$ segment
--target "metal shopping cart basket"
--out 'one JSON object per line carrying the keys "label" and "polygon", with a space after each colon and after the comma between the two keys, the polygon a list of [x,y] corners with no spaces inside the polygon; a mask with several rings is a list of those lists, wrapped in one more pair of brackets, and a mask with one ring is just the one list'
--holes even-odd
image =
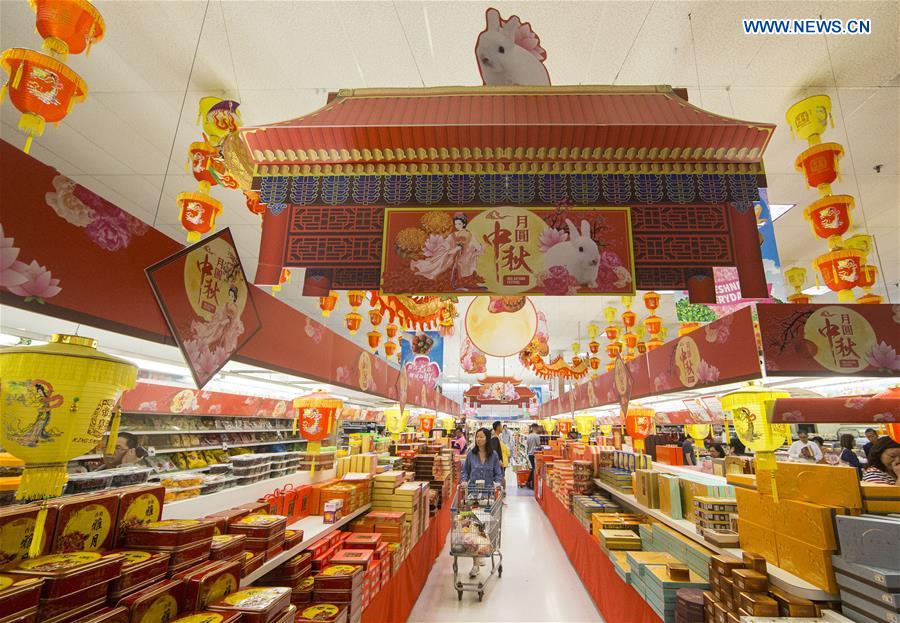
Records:
{"label": "metal shopping cart basket", "polygon": [[[483,598],[485,586],[496,571],[498,578],[502,576],[502,555],[500,551],[503,503],[501,489],[490,485],[486,486],[479,485],[471,487],[461,484],[457,489],[451,508],[451,532],[450,553],[453,557],[454,585],[460,601],[464,591],[477,592],[480,602]],[[459,577],[458,558],[491,558],[491,571],[485,579],[478,577],[471,581],[464,581]]]}

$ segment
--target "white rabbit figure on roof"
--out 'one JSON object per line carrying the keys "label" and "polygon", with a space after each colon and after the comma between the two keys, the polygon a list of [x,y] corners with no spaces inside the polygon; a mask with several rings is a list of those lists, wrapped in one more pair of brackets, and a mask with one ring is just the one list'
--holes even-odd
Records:
{"label": "white rabbit figure on roof", "polygon": [[540,39],[533,31],[528,22],[522,22],[518,16],[514,15],[505,20],[501,18],[498,10],[490,7],[486,12],[486,28],[479,34],[475,51],[483,83],[490,86],[511,85],[536,86],[550,86],[550,76],[544,64],[547,54],[540,44]]}

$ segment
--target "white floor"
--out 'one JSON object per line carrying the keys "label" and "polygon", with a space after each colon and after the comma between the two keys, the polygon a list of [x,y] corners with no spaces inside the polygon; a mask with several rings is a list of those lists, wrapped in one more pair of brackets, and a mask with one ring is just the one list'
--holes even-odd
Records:
{"label": "white floor", "polygon": [[[426,623],[448,621],[471,623],[521,623],[525,622],[568,623],[583,623],[603,621],[562,548],[551,525],[533,497],[531,490],[517,488],[511,473],[508,482],[508,506],[504,508],[502,535],[503,575],[501,579],[494,575],[488,582],[483,600],[480,604],[476,593],[466,592],[460,602],[453,586],[452,558],[449,554],[449,535],[443,552],[435,562],[426,584],[409,618],[410,623]],[[469,559],[460,558],[460,572],[467,574],[471,566]],[[489,563],[482,571],[483,577],[490,568]]]}

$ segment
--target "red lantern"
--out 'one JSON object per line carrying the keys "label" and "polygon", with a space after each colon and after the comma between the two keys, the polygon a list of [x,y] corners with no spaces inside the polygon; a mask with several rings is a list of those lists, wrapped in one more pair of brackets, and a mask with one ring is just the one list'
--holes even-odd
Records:
{"label": "red lantern", "polygon": [[589,358],[589,363],[592,370],[597,371],[599,368],[601,363],[599,358],[594,356],[593,356]]}
{"label": "red lantern", "polygon": [[595,341],[590,341],[592,342],[589,342],[588,346],[590,353],[595,354],[599,353],[600,345],[599,343]]}
{"label": "red lantern", "polygon": [[338,298],[336,291],[331,290],[327,296],[319,297],[319,304],[323,317],[328,317],[335,308]]}
{"label": "red lantern", "polygon": [[396,324],[391,323],[386,326],[386,334],[389,339],[393,339],[397,336],[399,328]]}
{"label": "red lantern", "polygon": [[638,337],[636,334],[629,331],[629,332],[624,334],[623,338],[627,347],[630,349],[634,349],[638,341]]}
{"label": "red lantern", "polygon": [[579,355],[574,355],[572,361],[572,367],[574,368],[578,368],[582,363],[582,359]]}
{"label": "red lantern", "polygon": [[283,268],[280,274],[278,284],[272,287],[273,292],[277,292],[281,290],[283,285],[290,282],[291,276],[291,271],[287,268]]}
{"label": "red lantern", "polygon": [[651,335],[655,335],[659,333],[662,328],[662,318],[655,315],[651,315],[644,319],[643,323],[646,331]]}
{"label": "red lantern", "polygon": [[618,356],[621,351],[620,343],[614,342],[606,346],[606,350],[608,355],[610,359],[614,359]]}
{"label": "red lantern", "polygon": [[355,335],[361,325],[362,321],[362,317],[359,313],[352,311],[347,313],[344,318],[346,327],[351,335]]}
{"label": "red lantern", "polygon": [[370,321],[373,327],[379,326],[382,321],[383,317],[382,312],[376,309],[370,309],[368,313]]}
{"label": "red lantern", "polygon": [[218,153],[218,149],[213,147],[205,142],[193,142],[189,147],[189,164],[192,174],[199,184],[199,190],[207,193],[210,187],[217,184],[217,179],[213,173],[212,162],[213,157]]}
{"label": "red lantern", "polygon": [[626,310],[621,317],[624,325],[626,329],[630,329],[635,325],[636,317],[636,313],[630,310]]}
{"label": "red lantern", "polygon": [[839,302],[847,303],[852,301],[852,288],[857,286],[863,268],[864,254],[860,251],[853,249],[838,249],[815,258],[815,265],[821,275],[826,286],[833,291],[838,293]]}
{"label": "red lantern", "polygon": [[183,228],[188,231],[187,240],[192,243],[200,240],[202,236],[214,229],[216,217],[222,212],[222,203],[206,194],[190,192],[181,192],[177,197],[177,201],[181,208],[180,213],[180,221]]}
{"label": "red lantern", "polygon": [[854,206],[854,200],[852,196],[846,195],[828,195],[817,200],[804,209],[804,216],[811,224],[816,236],[829,241],[829,245],[833,248],[839,244],[841,238],[849,229],[851,225],[850,211]]}
{"label": "red lantern", "polygon": [[430,434],[434,427],[435,417],[434,415],[420,415],[419,418],[419,425],[421,430],[427,434]]}
{"label": "red lantern", "polygon": [[654,350],[664,344],[664,341],[660,339],[654,337],[653,339],[647,341],[646,346],[648,351]]}
{"label": "red lantern", "polygon": [[613,341],[617,339],[619,332],[618,327],[611,325],[606,327],[605,334],[608,340]]}
{"label": "red lantern", "polygon": [[658,293],[650,291],[644,294],[643,299],[645,306],[648,310],[652,312],[656,310],[659,306],[661,297]]}
{"label": "red lantern", "polygon": [[56,123],[65,118],[75,104],[84,100],[87,94],[87,86],[81,77],[61,62],[51,57],[31,50],[16,48],[9,48],[0,55],[0,66],[10,77],[0,91],[0,103],[4,94],[8,91],[10,100],[21,113],[18,124],[19,130],[27,134],[24,152],[29,153],[33,135],[41,136],[47,122]]}
{"label": "red lantern", "polygon": [[338,413],[343,407],[343,401],[324,392],[319,391],[294,400],[293,406],[297,409],[298,429],[301,436],[308,441],[320,442],[329,436],[336,420]]}
{"label": "red lantern", "polygon": [[861,269],[860,275],[856,285],[858,287],[866,289],[871,288],[875,285],[878,273],[876,265],[863,265]]}
{"label": "red lantern", "polygon": [[806,149],[795,159],[795,168],[804,173],[807,183],[810,187],[817,187],[833,183],[839,173],[839,161],[843,154],[843,147],[836,143],[822,143]]}
{"label": "red lantern", "polygon": [[566,436],[572,429],[572,421],[568,420],[561,420],[557,422],[557,426],[560,434]]}
{"label": "red lantern", "polygon": [[387,341],[384,345],[384,349],[385,355],[389,358],[393,356],[397,350],[397,344],[391,341]]}
{"label": "red lantern", "polygon": [[639,451],[643,450],[644,445],[643,440],[653,433],[653,417],[655,413],[653,409],[645,407],[630,407],[625,418],[625,427],[628,434],[634,441],[634,446],[635,450]]}
{"label": "red lantern", "polygon": [[362,303],[365,297],[365,293],[363,291],[355,290],[351,290],[347,292],[347,296],[350,306],[354,309],[358,308]]}
{"label": "red lantern", "polygon": [[371,331],[367,333],[367,337],[368,343],[370,348],[374,351],[378,348],[382,334],[378,331]]}
{"label": "red lantern", "polygon": [[42,48],[50,54],[58,55],[64,60],[67,54],[79,54],[84,51],[89,51],[91,45],[98,42],[103,38],[105,27],[101,14],[86,0],[29,0],[36,13],[36,29],[44,40]]}
{"label": "red lantern", "polygon": [[637,352],[640,354],[645,354],[647,351],[647,344],[643,341],[638,341],[636,345]]}

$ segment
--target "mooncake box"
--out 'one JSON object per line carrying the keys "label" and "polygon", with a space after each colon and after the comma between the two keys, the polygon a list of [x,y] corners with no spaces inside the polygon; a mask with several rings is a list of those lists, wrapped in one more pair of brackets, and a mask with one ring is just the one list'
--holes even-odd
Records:
{"label": "mooncake box", "polygon": [[208,515],[203,519],[215,521],[215,534],[224,534],[228,533],[228,525],[233,522],[249,514],[249,510],[245,508],[236,508],[222,511]]}
{"label": "mooncake box", "polygon": [[303,530],[286,530],[284,533],[284,549],[288,550],[300,544],[303,540],[304,535]]}
{"label": "mooncake box", "polygon": [[284,587],[249,587],[226,596],[209,604],[208,609],[213,611],[236,612],[241,612],[243,623],[274,623],[283,615],[283,611],[290,606],[291,589]]}
{"label": "mooncake box", "polygon": [[293,603],[285,609],[283,613],[274,623],[293,623],[297,613],[297,608]]}
{"label": "mooncake box", "polygon": [[236,560],[212,562],[184,576],[184,602],[189,609],[196,610],[203,610],[212,602],[238,590],[240,584],[242,563]]}
{"label": "mooncake box", "polygon": [[342,590],[356,588],[362,584],[364,573],[363,567],[355,565],[328,565],[315,575],[315,590]]}
{"label": "mooncake box", "polygon": [[295,619],[295,623],[348,623],[348,609],[344,606],[336,604],[322,603],[318,603],[299,609]]}
{"label": "mooncake box", "polygon": [[134,550],[113,550],[108,553],[117,553],[123,555],[123,564],[119,577],[113,580],[109,588],[112,593],[121,594],[137,586],[141,586],[154,579],[163,579],[169,566],[170,554],[166,552],[157,552]]}
{"label": "mooncake box", "polygon": [[251,514],[232,522],[229,526],[229,533],[245,534],[250,539],[269,539],[278,534],[282,534],[282,541],[287,523],[286,516],[266,514]]}
{"label": "mooncake box", "polygon": [[43,578],[32,578],[0,574],[0,612],[3,618],[11,618],[22,613],[22,617],[27,611],[37,608],[43,583]]}
{"label": "mooncake box", "polygon": [[73,609],[77,609],[95,601],[102,597],[105,605],[108,594],[110,579],[72,593],[67,594],[51,599],[40,599],[39,614],[41,620],[58,618],[65,615]]}
{"label": "mooncake box", "polygon": [[119,500],[115,532],[112,547],[124,547],[127,530],[135,526],[160,521],[165,494],[165,488],[161,486],[150,485],[129,487],[118,492]]}
{"label": "mooncake box", "polygon": [[241,615],[239,612],[235,613],[217,612],[202,610],[204,611],[190,612],[171,620],[169,623],[239,623],[241,619]]}
{"label": "mooncake box", "polygon": [[118,513],[119,497],[118,493],[100,492],[63,498],[58,502],[54,502],[58,510],[56,525],[51,551],[57,553],[106,550],[112,548],[117,534],[115,527]]}
{"label": "mooncake box", "polygon": [[246,551],[243,556],[242,577],[245,577],[260,568],[265,562],[265,556],[264,552],[256,552]]}
{"label": "mooncake box", "polygon": [[297,587],[292,590],[291,601],[294,604],[307,604],[312,602],[314,594],[314,576],[306,576]]}
{"label": "mooncake box", "polygon": [[337,565],[360,565],[368,569],[373,560],[374,555],[374,551],[370,549],[340,549],[332,558],[331,563]]}
{"label": "mooncake box", "polygon": [[80,619],[78,623],[128,623],[128,612],[127,608],[121,607],[108,607],[102,609],[94,614]]}
{"label": "mooncake box", "polygon": [[[27,558],[38,514],[41,508],[41,504],[30,504],[28,505],[17,505],[4,508],[0,507],[0,533],[4,538],[0,539],[0,564],[13,563]],[[49,553],[55,532],[57,515],[57,507],[53,505],[47,505],[47,512],[44,527],[41,550],[41,555]]]}
{"label": "mooncake box", "polygon": [[117,605],[126,608],[129,613],[129,623],[167,623],[176,617],[181,611],[180,604],[182,603],[184,587],[182,580],[166,580],[148,588],[134,593],[120,600]]}
{"label": "mooncake box", "polygon": [[72,552],[61,554],[53,554],[17,562],[3,570],[4,575],[43,578],[42,599],[53,599],[82,590],[89,587],[104,585],[120,574],[124,558],[119,554],[104,555],[98,552]]}
{"label": "mooncake box", "polygon": [[212,538],[210,549],[210,560],[221,560],[230,559],[242,553],[245,549],[247,537],[242,534],[215,534]]}
{"label": "mooncake box", "polygon": [[843,556],[833,555],[832,560],[833,567],[840,570],[845,574],[871,584],[883,587],[887,589],[891,592],[896,592],[900,591],[900,572],[864,564],[856,563],[847,561]]}
{"label": "mooncake box", "polygon": [[80,622],[85,616],[91,616],[106,606],[106,597],[104,596],[94,601],[78,607],[70,609],[56,617],[52,618],[46,618],[41,617],[40,623],[69,623]]}
{"label": "mooncake box", "polygon": [[127,546],[133,548],[143,548],[148,547],[160,549],[185,547],[203,541],[209,542],[215,529],[215,522],[208,520],[177,519],[173,520],[164,520],[136,526],[129,528],[126,535]]}
{"label": "mooncake box", "polygon": [[173,548],[155,548],[147,546],[147,551],[164,551],[170,554],[170,570],[178,567],[182,567],[186,562],[201,560],[208,560],[212,538],[212,536],[204,540]]}
{"label": "mooncake box", "polygon": [[849,562],[856,562],[900,572],[900,519],[867,515],[855,516],[841,515],[836,517],[838,534],[842,557]]}

